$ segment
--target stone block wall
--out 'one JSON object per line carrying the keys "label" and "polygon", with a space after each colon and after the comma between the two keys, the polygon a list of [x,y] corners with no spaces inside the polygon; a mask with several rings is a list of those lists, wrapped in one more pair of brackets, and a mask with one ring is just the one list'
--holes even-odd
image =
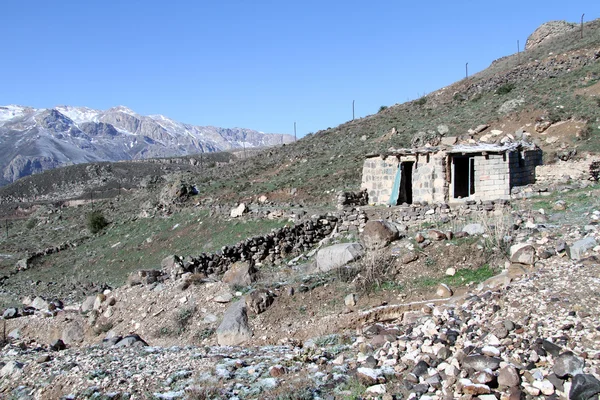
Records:
{"label": "stone block wall", "polygon": [[446,158],[444,153],[434,153],[427,155],[419,155],[417,161],[414,165],[412,175],[412,190],[413,202],[426,202],[430,203],[446,201],[447,185],[445,177],[445,160]]}
{"label": "stone block wall", "polygon": [[510,179],[508,158],[506,154],[490,154],[486,155],[478,155],[474,157],[475,179],[475,193],[471,197],[472,200],[480,200],[484,201],[500,199],[510,199]]}
{"label": "stone block wall", "polygon": [[517,151],[508,152],[510,173],[510,188],[517,186],[522,186],[535,183],[536,179],[535,171],[537,166],[542,165],[542,150],[526,150],[521,152]]}
{"label": "stone block wall", "polygon": [[370,204],[387,204],[391,195],[395,177],[399,167],[399,161],[397,157],[388,157],[379,156],[366,159],[363,165],[361,188],[367,191]]}

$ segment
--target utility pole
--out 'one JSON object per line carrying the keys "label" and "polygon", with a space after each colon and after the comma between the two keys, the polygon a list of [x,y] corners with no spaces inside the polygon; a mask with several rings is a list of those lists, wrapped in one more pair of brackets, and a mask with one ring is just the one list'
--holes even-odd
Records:
{"label": "utility pole", "polygon": [[245,141],[246,137],[246,135],[247,134],[243,133],[243,147],[244,159],[246,159],[247,158]]}
{"label": "utility pole", "polygon": [[586,14],[582,14],[581,19],[581,39],[583,39],[583,23],[584,15]]}
{"label": "utility pole", "polygon": [[294,138],[296,142],[297,140],[296,126],[296,122],[294,122]]}
{"label": "utility pole", "polygon": [[465,65],[466,78],[468,78],[468,61]]}
{"label": "utility pole", "polygon": [[355,117],[355,100],[353,100],[352,103],[352,121],[354,121]]}

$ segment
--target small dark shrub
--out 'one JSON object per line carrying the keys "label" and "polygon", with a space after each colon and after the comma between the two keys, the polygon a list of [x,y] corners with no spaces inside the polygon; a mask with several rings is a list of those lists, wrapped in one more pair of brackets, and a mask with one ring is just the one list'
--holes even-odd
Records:
{"label": "small dark shrub", "polygon": [[466,100],[466,96],[461,93],[458,92],[454,94],[453,99],[455,101],[462,102]]}
{"label": "small dark shrub", "polygon": [[96,210],[87,215],[87,226],[91,233],[95,234],[99,232],[107,226],[108,222],[101,212]]}
{"label": "small dark shrub", "polygon": [[191,307],[187,308],[184,308],[178,311],[174,318],[175,324],[180,332],[185,331],[195,313],[196,309],[195,307]]}
{"label": "small dark shrub", "polygon": [[415,100],[415,104],[421,106],[425,105],[427,101],[427,99],[426,97],[422,97],[417,100]]}
{"label": "small dark shrub", "polygon": [[381,112],[387,109],[388,107],[384,105],[380,106],[378,113],[379,112]]}
{"label": "small dark shrub", "polygon": [[37,220],[34,216],[33,218],[29,219],[26,224],[26,228],[30,230],[34,228],[37,224],[38,221]]}
{"label": "small dark shrub", "polygon": [[496,90],[496,94],[497,94],[501,95],[510,93],[515,87],[515,84],[513,83],[507,83],[501,86]]}

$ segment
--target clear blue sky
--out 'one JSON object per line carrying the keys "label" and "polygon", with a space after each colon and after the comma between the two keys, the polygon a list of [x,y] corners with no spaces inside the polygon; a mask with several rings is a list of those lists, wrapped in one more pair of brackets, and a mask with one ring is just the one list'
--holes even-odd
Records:
{"label": "clear blue sky", "polygon": [[517,39],[523,47],[529,34],[544,21],[562,19],[577,23],[584,12],[586,21],[600,17],[598,0],[502,1],[312,1],[205,1],[49,0],[17,1],[3,0],[0,9],[0,105],[15,104],[44,108],[65,104],[103,109],[118,105],[126,105],[141,114],[163,114],[174,119],[192,124],[251,128],[272,133],[293,133],[293,122],[297,120],[299,136],[351,120],[351,103],[356,100],[356,117],[375,113],[380,106],[406,102],[463,78],[465,62],[469,62],[470,74],[485,69],[494,59],[516,52]]}

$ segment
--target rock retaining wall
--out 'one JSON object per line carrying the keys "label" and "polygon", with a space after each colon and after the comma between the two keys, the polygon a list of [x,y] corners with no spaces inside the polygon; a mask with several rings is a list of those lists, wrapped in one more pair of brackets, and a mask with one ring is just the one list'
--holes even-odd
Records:
{"label": "rock retaining wall", "polygon": [[341,211],[324,215],[315,215],[291,227],[287,226],[273,231],[266,235],[249,238],[232,246],[224,246],[218,253],[203,253],[195,257],[175,258],[174,265],[163,265],[163,269],[177,269],[181,272],[189,272],[209,274],[220,274],[225,272],[231,264],[240,261],[247,261],[253,263],[265,261],[272,262],[277,262],[290,256],[296,255],[311,249],[323,239],[335,232],[345,232],[358,231],[363,227],[367,219],[366,214],[361,210],[350,208]]}

